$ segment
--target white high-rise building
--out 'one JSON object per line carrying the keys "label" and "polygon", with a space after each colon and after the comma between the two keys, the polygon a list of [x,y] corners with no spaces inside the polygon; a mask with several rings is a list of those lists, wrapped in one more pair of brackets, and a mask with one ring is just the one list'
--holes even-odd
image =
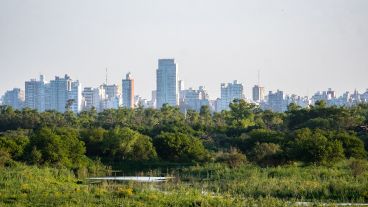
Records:
{"label": "white high-rise building", "polygon": [[287,102],[286,104],[285,99],[284,93],[283,91],[277,90],[278,91],[274,93],[271,91],[270,90],[267,99],[268,97],[268,109],[269,109],[275,112],[283,112],[287,110]]}
{"label": "white high-rise building", "polygon": [[89,110],[93,108],[95,108],[97,112],[101,112],[105,107],[104,108],[106,97],[106,95],[105,90],[103,86],[101,86],[97,88],[88,87],[84,88],[82,94],[84,102],[83,107],[84,110]]}
{"label": "white high-rise building", "polygon": [[55,110],[62,113],[67,110],[71,110],[75,113],[79,113],[82,109],[83,104],[82,89],[81,83],[77,80],[78,81],[73,81],[67,74],[63,78],[56,76],[55,79],[50,81],[50,83],[45,85],[45,105],[47,110]]}
{"label": "white high-rise building", "polygon": [[82,93],[83,99],[83,110],[90,110],[94,105],[93,106],[93,101],[94,89],[91,87],[85,87]]}
{"label": "white high-rise building", "polygon": [[119,94],[119,89],[118,85],[112,84],[114,85],[108,85],[104,84],[103,87],[105,90],[107,100],[108,99],[113,99],[119,96],[120,92]]}
{"label": "white high-rise building", "polygon": [[127,74],[126,75],[126,79],[123,79],[122,82],[122,87],[123,107],[130,108],[134,108],[135,103],[134,98],[134,80],[130,73],[129,73]]}
{"label": "white high-rise building", "polygon": [[45,100],[46,102],[45,86],[46,82],[45,84],[44,76],[42,75],[41,74],[40,79],[41,80],[31,79],[30,81],[26,81],[25,84],[25,107],[38,110],[38,111],[42,112],[46,110],[46,105]]}
{"label": "white high-rise building", "polygon": [[51,110],[55,110],[62,113],[66,111],[67,101],[68,103],[69,97],[69,93],[71,90],[72,85],[72,81],[68,75],[65,75],[64,78],[61,78],[57,76],[56,75],[55,80],[50,80],[50,91],[49,89],[50,97],[50,108]]}
{"label": "white high-rise building", "polygon": [[259,102],[257,103],[264,101],[265,97],[265,88],[261,86],[257,85],[255,85],[252,90],[253,94],[252,93],[253,97],[253,101],[255,102]]}
{"label": "white high-rise building", "polygon": [[157,108],[161,108],[163,104],[168,104],[172,106],[177,106],[179,102],[178,76],[178,71],[177,66],[174,59],[159,59],[158,62],[158,69],[156,70],[157,102]]}
{"label": "white high-rise building", "polygon": [[225,110],[229,110],[229,106],[232,101],[236,99],[244,99],[243,86],[240,82],[239,84],[236,80],[232,82],[234,83],[227,83],[229,84],[222,83],[221,86],[221,97],[218,109],[216,110],[220,111]]}
{"label": "white high-rise building", "polygon": [[82,108],[82,86],[79,81],[73,81],[71,84],[71,88],[69,92],[68,97],[69,100],[73,100],[71,105],[70,108],[74,113],[78,113],[81,112]]}
{"label": "white high-rise building", "polygon": [[14,89],[6,91],[5,95],[2,98],[2,105],[6,105],[18,110],[22,109],[24,106],[24,102],[25,98],[24,95],[24,91],[18,88],[14,88]]}
{"label": "white high-rise building", "polygon": [[114,85],[110,85],[104,84],[102,86],[105,91],[106,100],[102,100],[102,110],[107,109],[118,109],[122,104],[122,99],[120,91],[118,85],[112,84]]}

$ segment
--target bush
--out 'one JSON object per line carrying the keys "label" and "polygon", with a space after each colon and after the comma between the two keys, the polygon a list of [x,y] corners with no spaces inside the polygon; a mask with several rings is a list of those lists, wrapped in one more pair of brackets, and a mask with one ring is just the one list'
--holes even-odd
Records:
{"label": "bush", "polygon": [[3,149],[0,148],[0,168],[3,167],[5,167],[9,165],[9,163],[13,162],[12,161],[11,157],[9,153]]}
{"label": "bush", "polygon": [[135,131],[128,128],[116,128],[106,133],[103,142],[103,150],[104,154],[109,156],[113,159],[118,160],[130,160],[139,161],[152,160],[157,158],[156,150],[153,145],[150,137],[141,134]]}
{"label": "bush", "polygon": [[336,163],[344,158],[344,150],[341,142],[337,140],[329,140],[324,134],[322,130],[313,131],[307,128],[303,128],[295,131],[295,139],[291,147],[291,157],[298,160],[303,161],[307,163],[326,164],[330,165]]}
{"label": "bush", "polygon": [[71,129],[67,129],[61,128],[57,130],[52,130],[49,128],[42,128],[36,131],[30,138],[30,142],[27,146],[27,152],[24,156],[27,161],[32,164],[49,164],[57,166],[64,166],[70,168],[78,168],[86,165],[85,148],[83,142],[79,140],[78,134],[76,130]]}
{"label": "bush", "polygon": [[344,150],[345,157],[349,159],[350,158],[362,159],[366,158],[367,154],[364,147],[364,142],[356,136],[354,134],[350,134],[346,132],[338,132],[334,137],[335,139],[340,141],[342,143]]}
{"label": "bush", "polygon": [[206,158],[207,152],[204,147],[202,141],[197,138],[181,133],[173,133],[163,132],[154,139],[154,144],[157,150],[158,155],[163,159],[171,161],[186,162],[198,161],[202,161]]}
{"label": "bush", "polygon": [[219,162],[225,163],[230,167],[235,168],[233,167],[238,167],[243,164],[247,162],[246,156],[240,152],[235,148],[232,148],[228,151],[230,152],[219,152],[216,157],[216,161]]}
{"label": "bush", "polygon": [[25,130],[18,130],[14,131],[8,131],[4,133],[0,136],[0,147],[8,152],[12,159],[19,160],[22,158],[24,151],[25,148],[29,142],[28,132]]}
{"label": "bush", "polygon": [[280,145],[272,143],[256,143],[256,144],[251,153],[252,162],[253,161],[262,166],[273,166],[278,164],[280,160],[280,154],[283,152],[280,146]]}
{"label": "bush", "polygon": [[368,164],[366,160],[352,160],[349,166],[351,170],[353,176],[356,177],[360,175],[361,175],[368,170]]}

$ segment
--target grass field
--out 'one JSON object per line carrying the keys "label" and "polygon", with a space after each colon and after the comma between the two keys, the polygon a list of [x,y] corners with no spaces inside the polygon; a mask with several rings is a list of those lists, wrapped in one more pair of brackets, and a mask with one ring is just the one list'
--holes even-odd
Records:
{"label": "grass field", "polygon": [[[0,169],[0,206],[296,206],[296,202],[305,201],[311,202],[318,206],[326,203],[334,207],[334,203],[347,202],[357,202],[361,203],[368,202],[368,174],[365,170],[356,176],[350,166],[350,161],[344,161],[333,167],[307,166],[290,165],[281,167],[263,168],[248,164],[235,168],[230,168],[223,164],[212,163],[201,166],[194,166],[173,170],[169,174],[177,178],[172,181],[161,183],[138,183],[132,182],[118,183],[114,182],[88,183],[84,178],[76,178],[70,170],[45,167],[27,166],[22,164]],[[152,175],[163,174],[156,170],[148,173]]]}

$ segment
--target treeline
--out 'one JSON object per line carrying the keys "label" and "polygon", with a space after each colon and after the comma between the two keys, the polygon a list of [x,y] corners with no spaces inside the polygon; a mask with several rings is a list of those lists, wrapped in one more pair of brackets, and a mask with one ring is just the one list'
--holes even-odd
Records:
{"label": "treeline", "polygon": [[30,164],[43,165],[62,166],[77,170],[91,166],[92,160],[100,158],[103,162],[146,161],[185,163],[208,162],[225,162],[232,166],[245,162],[253,162],[263,166],[275,166],[297,161],[307,164],[329,165],[344,159],[366,159],[368,146],[368,105],[358,105],[351,108],[328,106],[322,101],[309,108],[301,108],[292,104],[285,113],[277,113],[269,111],[263,111],[254,105],[241,100],[235,100],[230,106],[230,110],[219,113],[211,113],[208,107],[203,106],[199,112],[189,111],[183,115],[178,108],[165,105],[160,110],[139,108],[108,110],[98,113],[94,110],[86,111],[76,114],[70,111],[63,113],[48,111],[40,113],[34,110],[26,109],[19,111],[6,106],[0,106],[0,165],[7,165],[13,161],[18,161]]}

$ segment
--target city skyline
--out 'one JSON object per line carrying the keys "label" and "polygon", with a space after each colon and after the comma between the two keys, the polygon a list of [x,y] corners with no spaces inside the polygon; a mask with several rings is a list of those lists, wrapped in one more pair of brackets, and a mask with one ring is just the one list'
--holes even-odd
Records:
{"label": "city skyline", "polygon": [[125,79],[122,79],[121,85],[113,84],[108,84],[107,75],[104,83],[96,87],[83,87],[79,80],[72,80],[70,76],[66,74],[62,77],[56,76],[54,80],[47,81],[43,75],[40,75],[39,79],[32,78],[25,82],[25,90],[18,88],[14,88],[8,91],[2,96],[1,105],[8,105],[17,109],[28,108],[35,109],[41,112],[49,110],[55,110],[59,112],[64,112],[69,109],[75,113],[95,108],[97,112],[101,112],[107,109],[132,108],[139,106],[146,108],[154,108],[159,109],[165,104],[177,107],[183,112],[190,110],[200,111],[201,107],[207,105],[212,112],[220,112],[224,110],[229,110],[229,106],[232,101],[238,99],[243,99],[249,102],[254,103],[264,110],[268,109],[277,112],[283,112],[287,110],[289,104],[294,103],[304,108],[314,104],[318,101],[323,100],[329,105],[344,106],[348,107],[356,104],[368,102],[368,89],[362,93],[356,90],[353,92],[348,91],[339,96],[331,87],[326,90],[318,90],[310,97],[286,93],[282,90],[270,91],[266,94],[264,86],[260,86],[260,80],[252,89],[252,99],[247,99],[244,95],[244,85],[236,80],[226,83],[221,83],[221,95],[219,98],[211,99],[205,86],[200,86],[197,90],[192,87],[185,87],[184,81],[178,79],[178,68],[175,59],[158,59],[158,66],[156,72],[156,90],[152,90],[152,95],[151,99],[135,94],[134,89],[135,88],[134,79],[130,72],[126,74]]}
{"label": "city skyline", "polygon": [[[221,98],[221,89],[223,84],[231,84],[235,81],[244,86],[243,91],[244,99],[250,100],[254,100],[254,87],[261,87],[263,91],[263,96],[267,96],[268,92],[272,92],[282,90],[285,94],[290,95],[298,95],[302,97],[311,97],[317,93],[333,89],[336,96],[341,96],[345,94],[343,93],[356,91],[360,92],[364,92],[368,91],[368,86],[360,90],[356,88],[339,91],[332,87],[320,88],[314,91],[310,91],[309,95],[294,93],[290,92],[290,90],[286,90],[279,87],[275,89],[269,89],[265,84],[258,82],[252,85],[247,84],[236,79],[231,79],[233,80],[219,82],[217,83],[220,93],[217,97],[210,93],[210,99],[214,100],[217,98]],[[48,77],[43,74],[39,74],[36,76],[28,77],[28,79],[24,80],[20,87],[18,84],[13,87],[9,88],[2,88],[3,93],[0,93],[0,97],[4,95],[7,91],[15,89],[20,89],[26,91],[27,84],[32,83],[46,82],[51,83],[49,82],[54,80],[51,78],[57,78],[65,76],[74,77],[68,73],[61,73]],[[101,87],[108,85],[119,87],[123,87],[122,80],[127,80],[128,75],[132,77],[132,73],[130,71],[125,73],[122,77],[116,77],[121,81],[115,82],[108,81],[108,76],[106,68],[105,71],[105,76],[103,80],[95,85],[86,85],[85,82],[77,78],[73,78],[73,79],[83,84],[82,88],[86,88]],[[178,91],[182,88],[179,86],[185,82],[184,90],[196,88],[205,87],[208,92],[207,85],[202,85],[194,86],[185,84],[190,81],[188,80],[179,79],[181,73],[177,70],[178,86]],[[132,94],[138,95],[147,99],[152,98],[152,92],[156,91],[157,83],[157,74],[155,74],[153,78],[155,79],[155,86],[152,88],[146,88],[148,92],[148,96],[144,96],[141,94],[135,92]],[[157,60],[172,60],[176,63],[176,59],[161,58]],[[135,89],[135,83],[134,86]]]}
{"label": "city skyline", "polygon": [[220,88],[217,83],[230,82],[235,79],[244,84],[246,97],[251,99],[251,87],[257,83],[257,71],[261,71],[261,84],[266,86],[266,91],[280,89],[292,93],[311,96],[315,91],[325,88],[334,88],[339,94],[356,89],[363,91],[367,88],[366,79],[368,72],[368,27],[366,23],[368,2],[363,0],[346,1],[342,0],[310,1],[271,1],[242,1],[238,0],[222,1],[175,1],[160,0],[153,2],[139,1],[110,1],[102,5],[95,1],[29,1],[25,3],[17,0],[0,2],[0,69],[2,73],[0,80],[0,95],[8,89],[21,86],[24,80],[43,74],[48,78],[67,73],[89,86],[98,85],[105,79],[105,68],[108,67],[108,83],[119,83],[126,72],[130,71],[134,74],[136,83],[135,92],[145,97],[149,97],[151,92],[145,88],[155,88],[156,59],[175,57],[180,67],[179,78],[186,81],[186,86],[196,88],[204,84],[212,98],[220,96]]}
{"label": "city skyline", "polygon": [[[243,92],[244,98],[250,100],[255,100],[253,95],[254,91],[254,87],[262,87],[264,91],[264,95],[268,95],[268,92],[273,91],[282,90],[285,94],[292,95],[298,95],[302,97],[312,97],[316,92],[324,92],[322,91],[333,88],[337,96],[342,96],[344,93],[357,91],[360,92],[364,92],[368,90],[368,85],[360,89],[356,87],[339,91],[332,87],[319,88],[319,89],[312,91],[308,90],[308,94],[301,94],[290,92],[294,90],[290,90],[278,87],[272,89],[268,87],[259,80],[259,76],[260,70],[257,71],[258,75],[257,80],[253,85],[248,84],[244,82],[238,80],[242,79],[235,78],[230,80],[224,80],[214,84],[217,84],[219,90],[219,94],[215,95],[209,92],[210,98],[214,100],[221,97],[221,84],[232,83],[230,82],[236,81],[244,86]],[[19,88],[26,91],[25,83],[34,81],[38,78],[42,80],[52,80],[52,78],[63,76],[65,75],[74,76],[69,73],[61,72],[61,73],[48,76],[40,73],[36,76],[28,77],[28,79],[24,80],[21,86],[15,85],[9,88],[0,88],[0,91],[4,91],[0,95],[0,97],[5,94],[6,91]],[[84,84],[82,88],[89,87],[101,86],[105,84],[110,84],[114,85],[117,84],[122,87],[121,80],[125,78],[126,78],[127,74],[131,74],[130,70],[120,77],[113,77],[121,81],[114,82],[109,81],[109,76],[108,71],[105,67],[104,77],[101,77],[101,81],[94,85],[87,85],[84,80],[77,78],[73,78],[79,81]],[[157,74],[154,74],[153,78],[155,79],[155,85],[149,89],[145,86],[146,90],[144,93],[133,93],[148,99],[152,98],[152,91],[155,91],[157,86],[157,82],[156,78]],[[186,83],[191,81],[180,78],[180,72],[178,70],[178,82],[181,81],[185,82],[185,89],[189,89],[193,88],[204,87],[209,91],[207,86],[202,84],[194,85],[187,85]],[[160,58],[159,60],[171,60],[168,58]],[[175,64],[178,62],[174,58]],[[146,83],[142,83],[143,87]],[[146,96],[141,94],[149,94]],[[158,64],[156,59],[156,65]]]}

